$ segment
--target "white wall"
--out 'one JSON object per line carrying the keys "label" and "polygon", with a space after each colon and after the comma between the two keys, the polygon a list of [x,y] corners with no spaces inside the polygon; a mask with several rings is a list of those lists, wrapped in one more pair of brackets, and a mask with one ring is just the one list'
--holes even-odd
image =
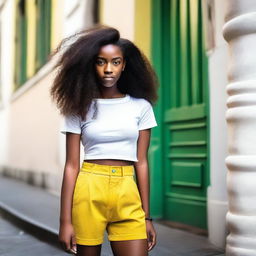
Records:
{"label": "white wall", "polygon": [[135,5],[134,0],[125,1],[115,0],[102,0],[101,3],[102,3],[101,18],[102,23],[106,25],[112,26],[116,28],[120,31],[122,37],[126,38],[130,40],[134,40],[134,33],[135,9]]}
{"label": "white wall", "polygon": [[[65,136],[59,132],[63,120],[55,106],[51,100],[49,91],[53,81],[54,75],[52,70],[54,62],[52,60],[43,66],[35,76],[30,79],[16,91],[12,93],[14,72],[14,24],[15,18],[14,5],[15,1],[11,0],[6,0],[4,6],[1,10],[1,64],[1,73],[3,101],[0,104],[0,171],[25,180],[40,186],[44,186],[53,193],[60,194],[61,183],[65,157]],[[62,6],[57,7],[62,20],[60,31],[62,31],[62,38],[66,37],[87,26],[91,26],[92,22],[92,16],[85,16],[92,7],[93,0],[73,1],[62,1]],[[81,162],[83,159],[83,152],[81,149]]]}
{"label": "white wall", "polygon": [[227,155],[227,127],[225,118],[226,110],[226,102],[227,98],[226,87],[228,82],[227,77],[227,69],[228,53],[227,44],[222,35],[222,30],[224,22],[225,6],[224,1],[220,0],[214,0],[215,19],[214,22],[214,38],[215,44],[214,48],[209,51],[209,83],[210,105],[210,182],[211,184],[208,189],[208,220],[209,238],[212,243],[220,247],[224,248],[225,246],[226,233],[227,233],[225,217],[227,212],[227,199],[226,176],[227,171],[225,163],[225,159]]}
{"label": "white wall", "polygon": [[65,0],[63,8],[64,8],[64,33],[63,37],[67,37],[77,32],[93,25],[93,19],[92,12],[93,8],[94,0],[75,0],[69,1],[71,0]]}
{"label": "white wall", "polygon": [[10,104],[9,99],[11,95],[12,90],[13,78],[13,57],[14,59],[13,50],[13,46],[12,42],[14,37],[14,1],[1,1],[1,7],[0,11],[1,21],[1,27],[0,29],[1,33],[0,37],[1,43],[0,42],[1,47],[0,52],[1,50],[0,58],[1,56],[0,67],[1,81],[0,91],[1,89],[0,110],[0,163],[7,163],[8,151],[8,139],[9,137],[8,132],[9,106]]}
{"label": "white wall", "polygon": [[[7,158],[7,164],[8,168],[41,173],[50,173],[51,178],[58,176],[58,172],[60,168],[59,143],[59,138],[58,131],[60,122],[60,118],[57,111],[50,100],[49,93],[49,88],[52,83],[53,73],[51,71],[44,76],[40,76],[39,80],[33,83],[33,79],[29,81],[32,85],[22,94],[18,96],[14,95],[11,99],[11,103],[9,107],[9,119],[7,124],[9,132]],[[50,178],[47,182],[50,187],[54,188],[56,184],[56,181],[52,182]],[[27,86],[28,84],[22,86]]]}

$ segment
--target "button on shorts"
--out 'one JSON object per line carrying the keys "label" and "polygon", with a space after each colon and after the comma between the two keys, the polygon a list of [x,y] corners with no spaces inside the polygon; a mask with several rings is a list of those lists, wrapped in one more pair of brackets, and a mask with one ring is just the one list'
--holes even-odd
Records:
{"label": "button on shorts", "polygon": [[77,244],[86,245],[97,245],[103,243],[104,235],[104,231],[107,231],[109,241],[119,241],[141,239],[147,239],[145,217],[145,213],[143,209],[140,196],[137,185],[134,179],[134,165],[124,166],[116,166],[96,164],[87,162],[83,163],[77,178],[74,190],[72,206],[72,223],[74,228]]}

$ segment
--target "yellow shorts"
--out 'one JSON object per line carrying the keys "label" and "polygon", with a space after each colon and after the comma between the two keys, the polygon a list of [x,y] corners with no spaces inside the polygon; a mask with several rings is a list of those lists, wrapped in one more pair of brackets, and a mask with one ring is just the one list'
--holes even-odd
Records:
{"label": "yellow shorts", "polygon": [[72,222],[76,237],[77,244],[86,245],[95,245],[103,243],[104,231],[107,230],[109,241],[118,241],[140,239],[147,239],[145,217],[145,213],[142,207],[140,195],[134,177],[134,165],[124,166],[119,166],[103,165],[86,162],[83,162],[82,166],[78,175],[74,190],[72,208]]}

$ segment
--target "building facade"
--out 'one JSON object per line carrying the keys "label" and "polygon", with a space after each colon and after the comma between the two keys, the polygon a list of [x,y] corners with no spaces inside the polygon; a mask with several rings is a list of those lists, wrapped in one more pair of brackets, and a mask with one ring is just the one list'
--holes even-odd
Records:
{"label": "building facade", "polygon": [[214,0],[210,1],[196,0],[132,0],[128,1],[112,0],[85,0],[81,1],[55,0],[0,0],[0,7],[0,142],[0,164],[1,172],[7,175],[22,179],[32,184],[43,187],[59,196],[65,157],[65,137],[58,132],[63,121],[56,108],[50,99],[49,89],[54,77],[54,59],[48,57],[62,39],[82,29],[87,28],[97,23],[113,26],[119,29],[122,36],[134,41],[152,61],[160,81],[159,100],[154,109],[158,124],[153,130],[149,152],[151,191],[150,203],[152,216],[167,221],[177,227],[195,229],[208,235],[211,242],[220,247],[225,247],[227,232],[225,217],[228,209],[226,178],[227,171],[225,160],[228,154],[227,150],[226,103],[227,99],[226,86],[228,82],[228,43],[224,40],[222,32],[225,21],[226,1]]}

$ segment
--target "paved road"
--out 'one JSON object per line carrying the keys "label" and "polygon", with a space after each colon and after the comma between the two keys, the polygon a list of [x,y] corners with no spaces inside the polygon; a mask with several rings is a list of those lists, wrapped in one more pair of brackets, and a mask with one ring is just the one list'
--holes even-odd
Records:
{"label": "paved road", "polygon": [[[35,237],[18,226],[14,224],[0,212],[0,256],[33,256],[37,255],[44,256],[68,256],[73,254],[64,253],[61,249]],[[102,248],[102,256],[112,256],[111,250],[109,244],[105,242]]]}
{"label": "paved road", "polygon": [[34,255],[53,256],[64,256],[71,255],[61,251],[61,250],[56,247],[48,244],[47,243],[36,238],[32,236],[20,228],[16,226],[10,222],[1,215],[0,216],[0,256],[30,256]]}
{"label": "paved road", "polygon": [[[37,238],[25,231],[21,228],[10,222],[10,220],[5,218],[0,211],[0,256],[33,256],[37,255],[44,256],[64,256],[73,255],[64,252],[60,249],[52,245],[48,244],[48,243]],[[111,250],[108,244],[103,244],[102,256],[112,256]]]}
{"label": "paved road", "polygon": [[[39,230],[50,230],[47,233],[47,238],[52,241],[57,239],[58,230],[59,198],[50,194],[46,191],[23,183],[17,180],[7,178],[0,175],[0,211],[9,212],[9,218],[14,215],[24,223],[26,228],[29,223],[37,226],[36,230],[32,231],[31,235],[2,218],[0,220],[0,256],[28,256],[32,255],[45,256],[71,255],[64,252],[56,247],[52,246],[41,240],[37,239]],[[148,255],[153,256],[223,256],[223,252],[209,243],[208,238],[189,233],[185,231],[174,229],[156,222],[154,222],[154,226],[157,232],[158,237],[156,247]],[[101,256],[113,256],[105,233],[105,237]],[[49,238],[49,234],[54,234],[55,239]]]}
{"label": "paved road", "polygon": [[[10,220],[5,218],[0,211],[0,256],[32,256],[36,255],[49,256],[66,256],[71,255],[64,252],[60,249],[41,240],[36,238],[19,227],[10,222]],[[153,251],[148,255],[155,256],[153,255],[164,256],[184,255],[189,256],[206,256],[219,255],[221,254],[216,254],[211,250],[205,250],[193,251],[177,254],[174,252],[164,250],[161,247]],[[108,242],[104,242],[101,255],[104,256],[112,256],[111,250]]]}

